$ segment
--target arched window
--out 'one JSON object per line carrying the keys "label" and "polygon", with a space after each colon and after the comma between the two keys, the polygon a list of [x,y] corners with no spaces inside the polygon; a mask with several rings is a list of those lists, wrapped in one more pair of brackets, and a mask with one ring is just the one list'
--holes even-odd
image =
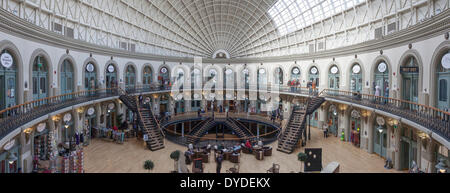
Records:
{"label": "arched window", "polygon": [[2,50],[0,54],[1,58],[0,73],[0,109],[4,109],[12,107],[16,105],[17,85],[17,68],[16,64],[17,62],[13,55],[10,51],[5,49],[6,50]]}
{"label": "arched window", "polygon": [[97,85],[96,69],[94,64],[93,63],[89,63],[86,65],[85,72],[84,83],[86,91],[87,90],[92,90],[96,89]]}
{"label": "arched window", "polygon": [[60,72],[61,79],[60,77],[61,83],[60,82],[61,87],[61,94],[66,94],[73,93],[74,91],[74,84],[75,86],[74,77],[74,72],[73,65],[69,59],[65,59],[67,60],[64,60],[62,65],[61,68],[61,74]]}
{"label": "arched window", "polygon": [[448,86],[448,84],[450,81],[450,50],[444,54],[441,59],[440,62],[437,67],[437,87],[438,85],[437,92],[437,107],[442,110],[448,112],[450,107],[450,90]]}
{"label": "arched window", "polygon": [[418,102],[418,98],[419,76],[419,69],[417,61],[415,57],[411,56],[403,63],[403,64],[400,69],[402,80],[402,99],[407,101],[411,101],[416,103]]}
{"label": "arched window", "polygon": [[378,63],[375,70],[375,81],[373,84],[373,91],[374,95],[376,93],[376,89],[379,88],[380,90],[380,96],[389,97],[389,82],[390,84],[389,78],[390,80],[389,74],[390,74],[388,66],[386,62],[382,60],[383,61],[378,62]]}
{"label": "arched window", "polygon": [[42,99],[48,97],[48,66],[46,60],[41,56],[37,56],[34,61],[33,66],[33,76],[32,80],[33,96],[33,100],[37,100]]}
{"label": "arched window", "polygon": [[340,86],[340,73],[339,69],[337,65],[333,65],[330,69],[329,74],[329,89],[335,90],[339,90]]}
{"label": "arched window", "polygon": [[136,88],[135,87],[136,82],[135,84],[136,77],[135,68],[131,65],[129,65],[126,70],[125,83],[127,91],[128,90],[132,89]]}
{"label": "arched window", "polygon": [[113,64],[109,64],[106,70],[106,88],[113,88],[118,86],[117,76],[116,69],[115,65]]}
{"label": "arched window", "polygon": [[357,63],[355,63],[352,68],[351,71],[351,76],[350,81],[351,91],[353,92],[357,92],[361,93],[362,92],[363,82],[362,77],[361,66]]}
{"label": "arched window", "polygon": [[152,78],[152,71],[150,67],[148,66],[147,65],[144,69],[143,80],[143,84],[145,88],[149,88],[153,81]]}

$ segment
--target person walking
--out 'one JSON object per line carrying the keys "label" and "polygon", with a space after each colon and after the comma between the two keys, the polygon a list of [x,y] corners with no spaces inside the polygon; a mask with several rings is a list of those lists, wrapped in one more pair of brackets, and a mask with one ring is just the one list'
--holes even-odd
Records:
{"label": "person walking", "polygon": [[380,96],[381,98],[381,93],[380,88],[381,87],[377,86],[375,88],[375,101],[378,101],[379,99]]}

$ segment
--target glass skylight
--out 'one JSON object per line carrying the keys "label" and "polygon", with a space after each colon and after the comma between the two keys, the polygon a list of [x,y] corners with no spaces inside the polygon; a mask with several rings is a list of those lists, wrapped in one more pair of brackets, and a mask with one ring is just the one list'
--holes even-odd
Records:
{"label": "glass skylight", "polygon": [[277,26],[278,30],[281,35],[285,35],[295,31],[297,31],[312,24],[328,18],[335,14],[339,13],[353,7],[354,6],[362,3],[366,0],[279,0],[267,11]]}

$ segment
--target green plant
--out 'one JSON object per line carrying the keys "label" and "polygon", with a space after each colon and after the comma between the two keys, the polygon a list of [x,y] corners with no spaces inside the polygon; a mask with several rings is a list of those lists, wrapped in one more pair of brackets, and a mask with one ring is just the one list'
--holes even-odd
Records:
{"label": "green plant", "polygon": [[153,161],[149,160],[148,160],[144,162],[144,169],[148,170],[150,172],[152,169],[153,171],[154,165]]}
{"label": "green plant", "polygon": [[308,156],[307,155],[307,154],[300,152],[298,155],[298,161],[302,162],[301,163],[301,170],[299,171],[303,171],[303,162],[305,162]]}
{"label": "green plant", "polygon": [[181,153],[181,151],[177,150],[175,151],[170,154],[170,158],[174,160],[174,171],[177,171],[177,161],[179,160]]}

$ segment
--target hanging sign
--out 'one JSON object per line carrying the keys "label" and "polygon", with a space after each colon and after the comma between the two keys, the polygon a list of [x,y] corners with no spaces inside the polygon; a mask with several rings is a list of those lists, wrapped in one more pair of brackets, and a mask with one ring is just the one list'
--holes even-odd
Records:
{"label": "hanging sign", "polygon": [[167,73],[168,71],[169,70],[165,67],[161,68],[160,72],[163,74]]}
{"label": "hanging sign", "polygon": [[376,121],[379,126],[384,126],[385,124],[386,123],[384,118],[382,117],[377,117]]}
{"label": "hanging sign", "polygon": [[335,66],[331,68],[331,73],[333,74],[337,74],[339,71],[339,69]]}
{"label": "hanging sign", "polygon": [[41,132],[45,130],[46,126],[46,123],[42,123],[38,125],[37,128],[37,132],[41,133]]}
{"label": "hanging sign", "polygon": [[146,143],[148,140],[148,135],[146,134],[144,136],[143,134],[143,139]]}
{"label": "hanging sign", "polygon": [[72,117],[73,116],[69,113],[68,113],[64,115],[63,120],[66,122],[71,121]]}
{"label": "hanging sign", "polygon": [[294,68],[292,72],[294,72],[292,73],[296,75],[300,73],[300,72],[299,68]]}
{"label": "hanging sign", "polygon": [[108,68],[108,72],[112,73],[116,70],[115,69],[114,65],[109,65]]}
{"label": "hanging sign", "polygon": [[318,69],[316,67],[312,67],[314,68],[311,68],[311,74],[317,74],[318,73]]}
{"label": "hanging sign", "polygon": [[146,97],[145,102],[148,103],[149,103],[151,99],[149,98],[151,97]]}
{"label": "hanging sign", "polygon": [[13,60],[12,56],[8,53],[3,53],[0,58],[0,61],[3,67],[8,68],[10,68],[13,64]]}
{"label": "hanging sign", "polygon": [[419,73],[419,67],[401,67],[400,70],[401,73],[415,73],[413,74]]}
{"label": "hanging sign", "polygon": [[94,70],[94,65],[90,63],[88,65],[87,63],[86,70],[89,72],[93,72]]}
{"label": "hanging sign", "polygon": [[115,104],[114,103],[110,103],[108,106],[108,107],[109,110],[113,110],[115,108]]}
{"label": "hanging sign", "polygon": [[352,70],[354,74],[359,74],[361,71],[361,67],[359,65],[355,65]]}
{"label": "hanging sign", "polygon": [[95,113],[95,109],[92,107],[91,107],[87,110],[87,114],[90,116],[94,114]]}
{"label": "hanging sign", "polygon": [[386,72],[387,68],[387,64],[383,62],[379,64],[378,67],[378,71],[382,73]]}
{"label": "hanging sign", "polygon": [[444,55],[441,62],[442,62],[442,66],[446,69],[450,69],[450,53],[446,53],[448,54]]}
{"label": "hanging sign", "polygon": [[13,146],[14,148],[15,142],[15,140],[12,140],[10,141],[4,145],[3,149],[6,151],[9,151]]}

